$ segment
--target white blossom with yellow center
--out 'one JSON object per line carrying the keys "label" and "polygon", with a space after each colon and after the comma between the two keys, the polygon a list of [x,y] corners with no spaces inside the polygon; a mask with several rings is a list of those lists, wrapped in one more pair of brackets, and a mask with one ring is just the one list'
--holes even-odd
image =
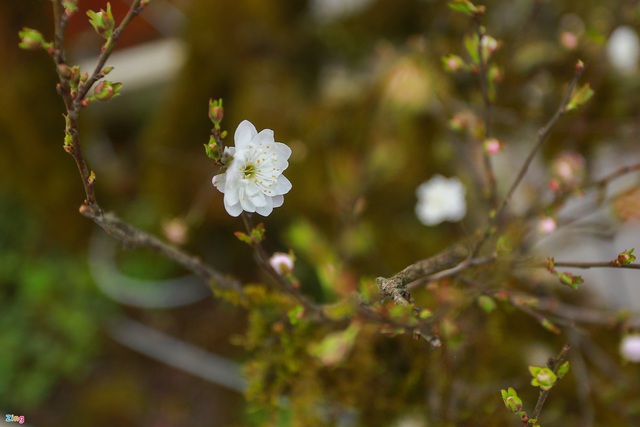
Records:
{"label": "white blossom with yellow center", "polygon": [[215,176],[212,181],[213,185],[224,194],[224,206],[228,213],[236,218],[242,211],[255,212],[263,216],[268,216],[274,208],[282,205],[284,200],[283,195],[289,192],[292,187],[291,182],[283,175],[283,171],[288,167],[288,160],[291,154],[291,150],[287,145],[275,141],[273,130],[265,129],[258,133],[255,127],[251,122],[245,120],[239,124],[234,135],[235,147],[226,147],[225,152],[231,159],[225,172]]}

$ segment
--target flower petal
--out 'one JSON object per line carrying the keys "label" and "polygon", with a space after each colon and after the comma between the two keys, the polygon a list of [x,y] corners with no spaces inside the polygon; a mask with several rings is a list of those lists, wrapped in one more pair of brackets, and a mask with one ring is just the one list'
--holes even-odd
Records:
{"label": "flower petal", "polygon": [[235,145],[236,149],[243,149],[247,147],[251,142],[253,138],[257,135],[257,131],[255,127],[252,123],[247,120],[243,120],[238,126],[234,135]]}
{"label": "flower petal", "polygon": [[259,132],[254,138],[252,142],[259,146],[263,149],[272,150],[274,145],[275,145],[274,134],[273,130],[269,129],[264,129]]}
{"label": "flower petal", "polygon": [[239,203],[233,204],[228,204],[226,199],[225,197],[224,205],[226,210],[231,216],[236,217],[240,215],[240,214],[243,210],[240,204]]}

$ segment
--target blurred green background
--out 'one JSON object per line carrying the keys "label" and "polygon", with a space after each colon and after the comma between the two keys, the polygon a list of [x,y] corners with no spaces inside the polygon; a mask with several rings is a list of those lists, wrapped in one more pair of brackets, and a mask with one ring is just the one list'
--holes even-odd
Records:
{"label": "blurred green background", "polygon": [[[241,119],[275,131],[276,140],[289,144],[294,150],[287,174],[294,188],[267,221],[270,251],[294,249],[298,257],[297,271],[306,292],[324,300],[356,290],[360,276],[388,275],[466,235],[479,223],[471,216],[462,224],[444,224],[427,230],[414,216],[416,186],[435,174],[456,175],[471,186],[473,177],[446,127],[451,114],[465,108],[476,111],[481,102],[474,77],[445,74],[439,58],[448,53],[463,54],[462,37],[473,28],[465,17],[450,12],[445,1],[413,0],[327,1],[179,0],[154,2],[123,36],[121,51],[167,37],[179,40],[184,61],[177,59],[178,71],[160,80],[124,85],[122,97],[83,110],[81,136],[90,165],[96,171],[98,202],[143,229],[169,237],[224,271],[248,281],[261,279],[248,249],[231,235],[243,226],[224,212],[221,195],[209,183],[216,170],[204,153],[210,126],[206,110],[209,97],[224,98],[226,128],[232,134]],[[91,277],[87,260],[94,226],[77,213],[84,194],[73,160],[62,150],[63,106],[55,91],[55,71],[47,54],[19,51],[17,33],[24,25],[41,30],[49,39],[52,31],[51,3],[43,0],[10,0],[0,3],[0,209],[0,338],[0,410],[23,415],[35,426],[81,425],[200,426],[244,425],[243,399],[239,394],[149,359],[113,341],[104,326],[124,314],[211,352],[241,361],[243,351],[231,344],[228,336],[243,332],[245,314],[210,298],[176,309],[144,309],[121,306],[100,294]],[[588,156],[603,142],[615,141],[621,149],[637,144],[639,102],[637,73],[622,75],[608,63],[604,47],[611,32],[620,25],[639,26],[640,8],[637,1],[521,1],[485,1],[489,11],[485,23],[490,34],[504,42],[495,59],[505,70],[498,94],[494,133],[514,146],[531,142],[537,128],[552,114],[579,58],[589,64],[585,76],[598,95],[581,114],[561,123],[543,152],[544,159],[567,147]],[[125,274],[141,279],[163,279],[186,274],[177,267],[142,250],[118,252],[117,261]],[[74,16],[67,41],[70,62],[86,60],[99,51],[100,39],[92,32],[83,12]],[[117,20],[123,16],[127,2],[112,1]],[[469,192],[470,210],[483,208],[474,192]],[[575,46],[562,41],[567,32],[576,35]],[[96,10],[107,2],[79,2]]]}

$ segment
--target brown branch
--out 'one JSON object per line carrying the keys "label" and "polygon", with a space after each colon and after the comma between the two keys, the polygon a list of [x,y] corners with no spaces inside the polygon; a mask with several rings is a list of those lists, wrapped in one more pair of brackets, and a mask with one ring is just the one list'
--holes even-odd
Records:
{"label": "brown branch", "polygon": [[64,34],[69,18],[64,9],[61,0],[54,0],[53,5],[55,30],[53,57],[60,81],[57,88],[66,108],[65,149],[74,159],[84,186],[85,198],[79,213],[91,219],[108,233],[128,246],[135,247],[146,247],[159,253],[202,278],[212,287],[232,291],[241,297],[242,291],[240,283],[225,276],[198,258],[182,250],[163,241],[157,237],[129,225],[112,213],[104,213],[96,199],[94,187],[95,177],[85,161],[80,140],[78,119],[83,100],[94,83],[104,76],[102,70],[122,32],[137,15],[142,11],[141,0],[134,0],[127,14],[104,46],[93,73],[80,87],[75,97],[72,94],[69,75],[63,70],[68,69],[65,57]]}
{"label": "brown branch", "polygon": [[[543,212],[554,211],[558,209],[574,194],[583,192],[590,189],[595,188],[602,192],[611,182],[632,172],[639,171],[640,169],[640,163],[633,164],[621,167],[608,175],[598,180],[589,183],[583,186],[567,189],[560,193],[549,205],[532,211],[538,213]],[[527,216],[533,216],[530,212]],[[599,200],[598,204],[603,200]]]}
{"label": "brown branch", "polygon": [[407,286],[410,283],[424,277],[453,268],[467,259],[469,255],[469,250],[467,246],[462,244],[456,244],[434,256],[417,262],[407,267],[395,275],[389,278],[377,277],[376,282],[383,298],[384,299],[390,299],[401,305],[406,305],[411,303],[412,299]]}
{"label": "brown branch", "polygon": [[[269,261],[269,256],[260,242],[253,242],[252,244],[256,261],[261,268],[270,275],[281,291],[291,296],[303,306],[306,312],[318,318],[326,318],[325,314],[322,308],[312,302],[307,298],[283,276],[274,269]],[[247,231],[248,235],[252,235],[253,226],[250,214],[243,211],[241,215],[244,224]]]}
{"label": "brown branch", "polygon": [[131,5],[127,13],[117,28],[113,32],[103,47],[93,72],[85,83],[80,86],[77,96],[74,101],[74,106],[76,109],[80,107],[80,104],[91,88],[100,78],[104,77],[102,70],[107,60],[111,54],[124,30],[136,16],[140,14],[144,8],[141,4],[142,0],[134,0]]}
{"label": "brown branch", "polygon": [[[557,267],[570,267],[583,269],[596,268],[607,268],[630,269],[640,269],[640,264],[625,264],[617,265],[613,263],[616,261],[596,262],[560,261],[553,260],[553,265]],[[548,268],[548,261],[543,263],[537,263],[534,267],[541,267]]]}
{"label": "brown branch", "polygon": [[191,271],[203,279],[213,288],[217,287],[221,289],[234,291],[240,296],[242,292],[240,283],[223,275],[205,263],[200,259],[187,253],[180,249],[163,241],[157,237],[136,228],[122,220],[112,213],[105,213],[99,212],[98,214],[83,205],[80,210],[81,214],[91,219],[109,234],[129,247],[144,247],[155,251]]}

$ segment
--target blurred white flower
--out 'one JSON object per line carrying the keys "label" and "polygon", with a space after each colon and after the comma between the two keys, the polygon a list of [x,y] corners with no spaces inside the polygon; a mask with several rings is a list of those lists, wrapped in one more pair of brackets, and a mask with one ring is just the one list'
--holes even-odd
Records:
{"label": "blurred white flower", "polygon": [[225,147],[225,154],[231,157],[226,172],[213,177],[212,184],[224,194],[224,207],[231,216],[239,216],[242,211],[253,212],[266,216],[270,214],[274,208],[283,205],[283,195],[289,192],[292,187],[290,182],[282,173],[288,166],[288,160],[291,154],[291,149],[283,143],[275,142],[273,130],[267,129],[263,130],[258,133],[253,124],[246,120],[239,124],[234,136],[235,147]]}
{"label": "blurred white flower", "polygon": [[436,225],[444,221],[449,221],[453,222],[461,220],[466,215],[466,203],[465,196],[466,190],[463,184],[455,177],[448,179],[440,175],[436,175],[428,181],[422,184],[417,188],[416,193],[418,200],[415,211],[418,218],[422,223],[429,226]]}
{"label": "blurred white flower", "polygon": [[355,14],[364,9],[373,1],[371,0],[312,0],[310,5],[312,16],[321,21],[330,22]]}
{"label": "blurred white flower", "polygon": [[628,26],[618,26],[613,32],[609,38],[606,46],[606,50],[609,61],[618,71],[625,73],[629,73],[636,70],[638,61],[640,54],[640,41],[638,36],[634,29]]}
{"label": "blurred white flower", "polygon": [[640,334],[634,334],[626,335],[622,340],[620,346],[620,352],[623,358],[631,362],[640,362]]}
{"label": "blurred white flower", "polygon": [[545,235],[550,234],[554,231],[555,231],[557,227],[557,223],[555,219],[551,217],[544,217],[540,219],[539,218],[537,228],[539,233]]}
{"label": "blurred white flower", "polygon": [[288,254],[280,252],[276,252],[270,257],[269,262],[272,268],[277,272],[282,275],[283,274],[291,273],[293,271],[294,263],[293,258]]}

